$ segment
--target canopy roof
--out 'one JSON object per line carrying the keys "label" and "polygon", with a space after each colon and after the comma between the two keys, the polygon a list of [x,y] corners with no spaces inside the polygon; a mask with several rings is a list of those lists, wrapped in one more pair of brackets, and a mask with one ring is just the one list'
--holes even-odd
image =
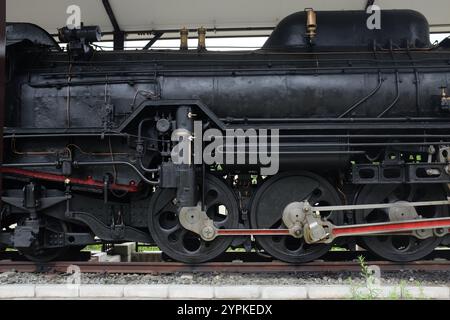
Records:
{"label": "canopy roof", "polygon": [[363,10],[372,2],[384,9],[411,9],[416,10],[424,14],[430,22],[432,32],[450,32],[450,1],[446,0],[374,0],[308,0],[225,0],[111,0],[41,0],[37,1],[23,0],[6,0],[6,17],[8,22],[29,22],[37,24],[52,34],[56,34],[57,28],[65,25],[68,15],[66,11],[69,5],[77,4],[81,9],[81,18],[85,25],[99,25],[104,33],[109,34],[115,31],[124,31],[128,40],[134,39],[149,38],[152,31],[164,31],[163,38],[177,37],[176,32],[182,27],[193,29],[203,26],[218,31],[207,36],[253,36],[270,34],[271,29],[282,19],[291,13],[312,7],[316,10]]}

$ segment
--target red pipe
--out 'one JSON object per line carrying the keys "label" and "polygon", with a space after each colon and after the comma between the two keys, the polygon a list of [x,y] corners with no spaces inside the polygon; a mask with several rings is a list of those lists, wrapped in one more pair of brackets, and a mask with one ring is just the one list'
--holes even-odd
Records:
{"label": "red pipe", "polygon": [[[24,176],[41,180],[51,181],[56,182],[65,183],[69,182],[71,184],[100,188],[104,188],[104,182],[95,180],[90,177],[86,179],[75,178],[67,177],[60,175],[43,172],[32,171],[23,169],[15,168],[10,168],[2,167],[0,169],[0,173]],[[133,193],[138,191],[138,188],[132,180],[129,185],[117,184],[112,184],[108,188],[119,191],[131,192]]]}
{"label": "red pipe", "polygon": [[287,229],[217,229],[217,234],[221,236],[229,236],[250,235],[257,236],[260,235],[290,235],[289,230]]}

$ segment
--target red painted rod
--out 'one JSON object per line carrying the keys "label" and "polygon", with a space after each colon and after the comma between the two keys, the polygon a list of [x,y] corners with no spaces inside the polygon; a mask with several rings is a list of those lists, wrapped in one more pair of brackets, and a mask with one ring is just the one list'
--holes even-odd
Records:
{"label": "red painted rod", "polygon": [[227,229],[220,229],[216,231],[218,235],[228,236],[251,235],[288,235],[290,234],[288,229]]}
{"label": "red painted rod", "polygon": [[410,231],[423,229],[446,228],[450,228],[450,218],[446,218],[442,219],[441,218],[437,219],[432,219],[413,221],[406,221],[394,223],[390,222],[386,223],[351,226],[336,227],[332,231],[332,233],[335,237],[342,236],[354,235],[362,233],[365,234],[373,234],[387,232],[393,232]]}
{"label": "red painted rod", "polygon": [[[50,181],[64,183],[68,180],[70,184],[80,185],[98,188],[103,188],[105,184],[101,181],[98,181],[91,178],[83,179],[77,178],[73,178],[55,174],[28,170],[16,168],[2,167],[0,171],[5,174],[10,174],[24,176],[41,180],[45,180]],[[132,184],[128,185],[116,184],[110,184],[109,188],[119,191],[134,192],[138,192],[138,187]]]}
{"label": "red painted rod", "polygon": [[[333,237],[383,233],[388,232],[397,232],[419,230],[421,229],[450,228],[450,218],[439,218],[433,219],[411,221],[404,221],[395,223],[391,222],[383,223],[361,225],[343,226],[337,226],[332,229],[332,233]],[[289,229],[220,229],[216,231],[218,236],[238,236],[242,235],[265,236],[290,235]]]}

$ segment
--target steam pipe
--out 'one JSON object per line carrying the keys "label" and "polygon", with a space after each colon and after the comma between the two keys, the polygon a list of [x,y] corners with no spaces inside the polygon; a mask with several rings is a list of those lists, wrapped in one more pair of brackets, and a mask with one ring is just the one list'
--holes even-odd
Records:
{"label": "steam pipe", "polygon": [[399,75],[398,71],[395,73],[396,77],[396,96],[393,102],[382,112],[377,116],[377,118],[381,118],[393,108],[397,103],[400,97],[400,92],[399,83],[400,83],[399,79]]}
{"label": "steam pipe", "polygon": [[378,74],[378,84],[377,86],[371,93],[354,104],[337,118],[342,118],[346,116],[346,115],[350,113],[373,96],[378,92],[382,85],[383,81],[382,77],[380,71]]}

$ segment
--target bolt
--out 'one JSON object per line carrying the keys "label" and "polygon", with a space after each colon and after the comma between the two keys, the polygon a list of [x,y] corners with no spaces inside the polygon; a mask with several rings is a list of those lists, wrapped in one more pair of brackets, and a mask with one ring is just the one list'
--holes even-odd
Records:
{"label": "bolt", "polygon": [[205,239],[209,240],[213,238],[215,234],[215,231],[212,226],[208,226],[202,229],[202,234]]}

